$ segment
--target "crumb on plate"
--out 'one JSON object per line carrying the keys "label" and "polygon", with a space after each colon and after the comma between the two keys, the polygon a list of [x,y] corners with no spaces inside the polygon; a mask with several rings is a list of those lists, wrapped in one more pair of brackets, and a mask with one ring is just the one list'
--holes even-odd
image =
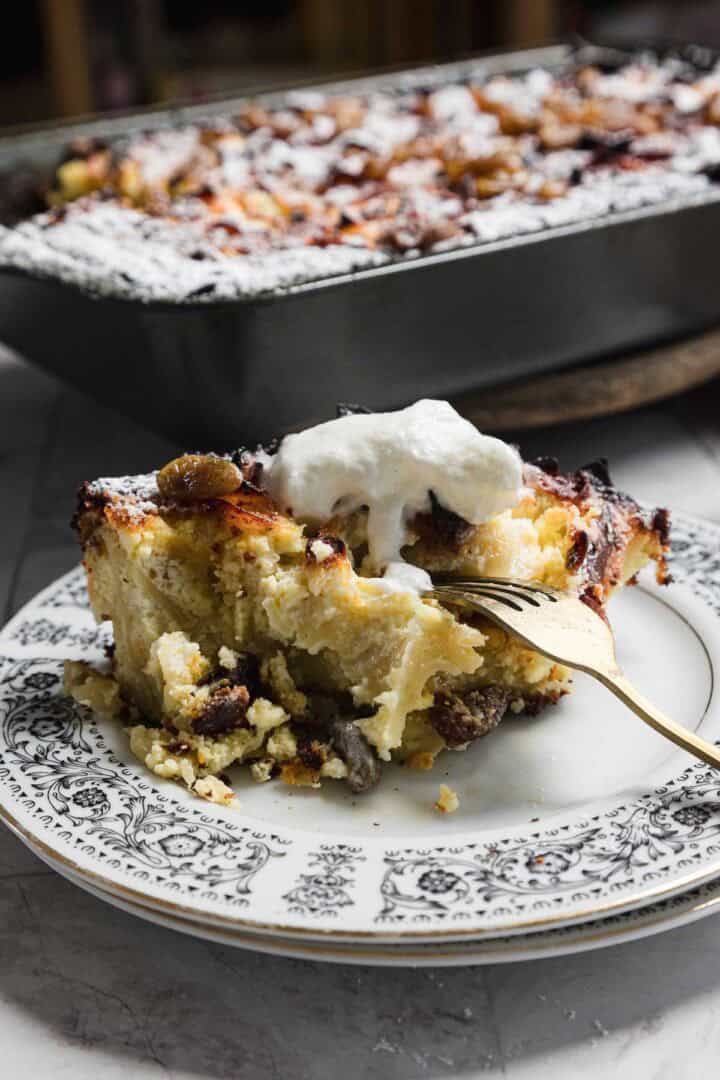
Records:
{"label": "crumb on plate", "polygon": [[441,784],[439,790],[439,795],[437,800],[434,805],[436,809],[442,813],[448,814],[456,811],[460,807],[459,798],[456,792],[451,788],[445,784]]}

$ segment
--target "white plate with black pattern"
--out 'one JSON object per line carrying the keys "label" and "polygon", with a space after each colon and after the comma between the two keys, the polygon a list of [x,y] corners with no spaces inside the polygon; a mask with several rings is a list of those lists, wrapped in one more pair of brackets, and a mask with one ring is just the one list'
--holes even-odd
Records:
{"label": "white plate with black pattern", "polygon": [[[242,934],[401,945],[527,934],[599,919],[658,902],[720,876],[720,775],[663,740],[590,679],[578,675],[574,694],[536,719],[514,718],[465,753],[447,753],[429,774],[387,765],[378,787],[362,797],[331,781],[319,792],[285,787],[279,781],[256,786],[242,769],[234,775],[240,810],[213,806],[148,773],[132,756],[121,725],[92,715],[60,694],[64,658],[99,659],[110,638],[107,628],[93,625],[79,568],[57,581],[22,609],[0,634],[0,814],[34,849],[94,889],[161,915]],[[669,714],[714,741],[720,741],[720,697],[715,689],[720,663],[720,528],[680,516],[674,522],[673,586],[663,590],[649,581],[620,595],[610,608],[621,660],[630,678]],[[460,795],[460,810],[448,816],[433,809],[439,782],[449,783]]]}
{"label": "white plate with black pattern", "polygon": [[621,944],[687,925],[711,914],[720,912],[720,880],[711,881],[697,888],[648,905],[591,921],[544,930],[499,937],[467,938],[458,941],[389,943],[373,941],[356,942],[327,937],[323,940],[287,937],[201,923],[149,907],[96,887],[39,852],[48,865],[101,901],[163,927],[219,944],[290,958],[339,963],[378,966],[450,967],[504,963],[569,955]]}

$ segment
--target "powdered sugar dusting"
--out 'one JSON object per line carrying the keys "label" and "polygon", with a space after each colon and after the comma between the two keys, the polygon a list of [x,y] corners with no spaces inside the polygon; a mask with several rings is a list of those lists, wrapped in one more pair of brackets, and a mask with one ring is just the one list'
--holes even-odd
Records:
{"label": "powdered sugar dusting", "polygon": [[91,498],[96,498],[123,503],[125,509],[135,509],[139,512],[144,513],[157,510],[157,500],[159,496],[157,484],[157,473],[154,471],[150,473],[117,477],[109,477],[99,478],[85,485],[84,491]]}
{"label": "powdered sugar dusting", "polygon": [[501,199],[491,212],[480,210],[467,215],[463,220],[481,240],[488,242],[515,235],[597,219],[612,213],[630,211],[703,193],[710,187],[707,178],[703,176],[676,175],[658,170],[652,172],[597,176],[587,183],[570,190],[567,195],[542,206],[534,205],[501,204]]}
{"label": "powdered sugar dusting", "polygon": [[134,141],[131,150],[131,156],[142,170],[144,176],[151,184],[170,176],[185,165],[199,147],[199,131],[195,127],[160,131]]}
{"label": "powdered sugar dusting", "polygon": [[205,241],[200,228],[190,223],[178,224],[147,216],[138,211],[113,204],[98,203],[81,209],[70,208],[65,219],[48,229],[42,216],[13,229],[0,229],[0,264],[54,277],[104,296],[151,301],[181,302],[186,300],[231,299],[279,290],[308,280],[332,276],[387,261],[387,256],[372,251],[336,245],[325,248],[303,247],[235,258],[217,254],[203,262],[192,260],[191,249]]}
{"label": "powdered sugar dusting", "polygon": [[603,97],[614,98],[634,103],[645,102],[655,99],[665,90],[672,77],[673,72],[671,67],[667,66],[630,65],[619,72],[598,76],[592,84],[593,92]]}
{"label": "powdered sugar dusting", "polygon": [[495,102],[509,107],[524,115],[533,116],[537,114],[541,106],[542,100],[551,88],[553,80],[552,76],[549,72],[539,69],[534,69],[522,78],[510,78],[499,76],[490,80],[483,90],[486,97]]}
{"label": "powdered sugar dusting", "polygon": [[[193,261],[188,250],[204,239],[192,223],[174,224],[119,205],[98,203],[74,213],[71,207],[65,220],[47,229],[42,216],[13,229],[0,229],[0,264],[63,280],[102,296],[161,302],[228,300],[257,296],[308,282],[405,259],[409,261],[414,255],[399,256],[347,245],[330,245],[324,248],[305,246],[237,258],[218,255],[203,261]],[[434,245],[436,251],[448,250],[477,241],[484,243],[595,219],[613,213],[705,194],[711,185],[704,175],[667,173],[659,170],[651,174],[637,173],[600,177],[549,203],[533,204],[501,198],[461,219],[469,231],[461,238]],[[436,209],[442,217],[442,202]]]}

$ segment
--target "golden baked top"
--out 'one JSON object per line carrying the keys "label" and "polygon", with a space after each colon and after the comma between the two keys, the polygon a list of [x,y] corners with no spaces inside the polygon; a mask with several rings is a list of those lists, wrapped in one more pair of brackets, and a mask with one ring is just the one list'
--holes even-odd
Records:
{"label": "golden baked top", "polygon": [[218,251],[226,255],[250,254],[269,247],[339,243],[404,250],[429,248],[471,232],[466,213],[502,195],[507,203],[553,201],[600,169],[634,173],[687,152],[687,136],[701,128],[720,124],[720,77],[687,79],[687,74],[652,64],[633,64],[610,76],[588,66],[556,76],[540,69],[516,78],[500,77],[391,94],[334,98],[317,92],[296,92],[280,107],[247,104],[235,117],[205,126],[144,133],[113,149],[97,139],[72,143],[57,171],[48,202],[56,207],[92,191],[176,220],[205,219],[207,246],[193,253],[199,259]]}
{"label": "golden baked top", "polygon": [[[174,519],[189,514],[217,519],[230,534],[285,529],[293,518],[279,509],[263,486],[263,463],[253,454],[244,450],[228,456],[184,454],[157,472],[139,476],[99,479],[81,485],[74,523],[84,544],[90,543],[95,529],[105,521],[118,529],[141,529],[146,520],[157,515]],[[535,517],[551,506],[569,511],[559,523],[565,571],[587,595],[602,603],[621,580],[628,547],[634,539],[642,540],[648,556],[656,560],[658,581],[667,580],[665,556],[669,548],[669,511],[644,507],[612,484],[605,459],[593,462],[571,473],[562,473],[555,459],[544,458],[524,465],[524,481]],[[486,540],[486,526],[469,524],[431,498],[431,513],[418,514],[409,525],[407,554],[411,561],[429,569],[461,568],[476,560],[478,547]],[[332,548],[335,558],[345,559],[351,551],[361,549],[367,537],[363,512],[333,518],[324,524],[321,532],[308,530],[306,558],[314,562],[313,544],[319,537]],[[528,509],[522,505],[519,512],[525,517]]]}

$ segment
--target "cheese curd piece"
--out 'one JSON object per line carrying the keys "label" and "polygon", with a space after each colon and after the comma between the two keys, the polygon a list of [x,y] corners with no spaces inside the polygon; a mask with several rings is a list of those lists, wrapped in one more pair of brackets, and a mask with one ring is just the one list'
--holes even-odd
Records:
{"label": "cheese curd piece", "polygon": [[439,790],[439,795],[434,807],[442,813],[447,814],[455,812],[460,807],[459,798],[456,792],[451,788],[445,784],[441,784]]}

